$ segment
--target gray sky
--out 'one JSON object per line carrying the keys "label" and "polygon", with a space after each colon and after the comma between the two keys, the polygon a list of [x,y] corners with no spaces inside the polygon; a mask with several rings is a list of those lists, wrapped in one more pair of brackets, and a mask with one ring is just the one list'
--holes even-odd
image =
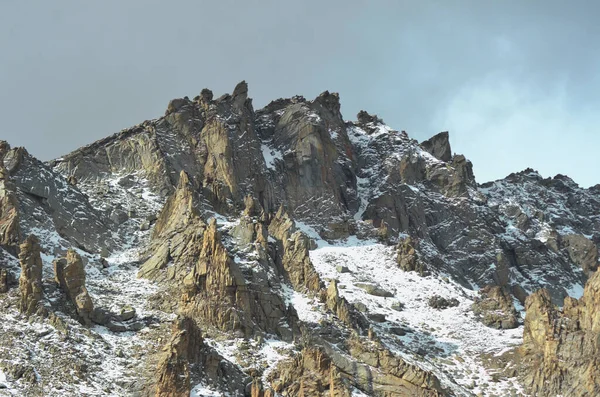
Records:
{"label": "gray sky", "polygon": [[390,1],[222,1],[164,1],[142,0],[114,1],[32,1],[0,0],[0,138],[25,147],[45,161],[142,121],[162,115],[170,98],[196,95],[206,86],[217,95],[231,91],[238,81],[247,80],[256,109],[274,99],[299,94],[312,98],[326,89],[340,93],[344,117],[352,121],[360,108],[379,115],[392,127],[420,140],[449,129],[453,150],[473,160],[477,181],[485,182],[531,166],[547,177],[563,172],[585,187],[599,183],[600,111],[600,4],[595,1]]}

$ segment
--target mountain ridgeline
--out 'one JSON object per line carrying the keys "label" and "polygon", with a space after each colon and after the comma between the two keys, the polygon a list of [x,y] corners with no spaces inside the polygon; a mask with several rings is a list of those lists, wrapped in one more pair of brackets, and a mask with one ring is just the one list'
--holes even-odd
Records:
{"label": "mountain ridgeline", "polygon": [[144,122],[44,164],[23,149],[0,143],[0,395],[231,396],[269,397],[282,396],[590,396],[599,395],[600,283],[597,273],[600,236],[600,186],[584,189],[564,175],[544,179],[531,168],[491,183],[477,184],[470,160],[452,152],[448,132],[442,132],[421,143],[389,127],[378,117],[361,110],[355,122],[342,119],[338,94],[325,91],[312,101],[299,96],[275,101],[256,111],[243,81],[231,93],[217,98],[206,88],[196,97],[171,100],[163,117]]}

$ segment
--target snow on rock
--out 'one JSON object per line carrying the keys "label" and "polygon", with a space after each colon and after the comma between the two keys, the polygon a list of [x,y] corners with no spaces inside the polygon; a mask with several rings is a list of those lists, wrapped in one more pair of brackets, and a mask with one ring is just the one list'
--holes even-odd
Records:
{"label": "snow on rock", "polygon": [[[382,245],[374,241],[363,241],[353,238],[332,245],[321,240],[317,249],[310,252],[310,257],[317,271],[323,279],[338,279],[340,284],[340,295],[352,303],[366,306],[367,316],[377,314],[385,316],[385,322],[373,322],[374,327],[390,349],[408,361],[434,373],[448,386],[461,395],[482,393],[485,397],[497,394],[503,395],[511,390],[523,392],[514,378],[492,383],[492,372],[484,367],[481,354],[497,354],[522,342],[522,327],[512,330],[496,330],[486,327],[476,320],[470,308],[477,293],[450,281],[437,277],[421,277],[413,272],[404,272],[395,264],[394,248]],[[428,297],[438,295],[448,299],[454,298],[459,301],[459,306],[442,310],[433,309],[428,304]],[[393,297],[372,296],[358,285],[362,283],[374,284],[389,292]],[[339,274],[335,267],[339,265],[345,266],[351,271]],[[391,328],[403,328],[405,335],[395,336]],[[398,303],[403,304],[403,309],[398,311]]]}
{"label": "snow on rock", "polygon": [[276,165],[276,160],[283,160],[283,154],[278,150],[270,147],[264,143],[261,144],[261,149],[267,168],[274,169]]}

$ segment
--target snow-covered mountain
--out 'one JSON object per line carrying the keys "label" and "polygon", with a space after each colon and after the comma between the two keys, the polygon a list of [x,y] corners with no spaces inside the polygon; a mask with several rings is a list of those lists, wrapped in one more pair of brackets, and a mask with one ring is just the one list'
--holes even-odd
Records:
{"label": "snow-covered mountain", "polygon": [[163,117],[145,122],[46,163],[3,141],[0,149],[0,396],[352,396],[592,396],[600,392],[596,363],[600,326],[594,307],[600,300],[600,281],[596,275],[600,234],[600,188],[582,189],[565,175],[546,179],[530,169],[495,182],[477,185],[470,161],[452,152],[447,131],[420,143],[362,110],[353,122],[342,119],[338,94],[325,92],[312,101],[301,97],[280,99],[255,112],[244,81],[216,100],[207,88],[197,97],[171,100]]}

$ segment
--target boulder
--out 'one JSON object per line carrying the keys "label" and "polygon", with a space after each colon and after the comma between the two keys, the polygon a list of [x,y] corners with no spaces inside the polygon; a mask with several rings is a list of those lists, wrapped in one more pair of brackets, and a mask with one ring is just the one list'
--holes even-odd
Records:
{"label": "boulder", "polygon": [[447,299],[438,295],[432,295],[428,300],[428,305],[433,308],[442,310],[445,309],[458,306],[461,303],[455,298],[453,298]]}
{"label": "boulder", "polygon": [[363,290],[369,294],[374,296],[383,297],[392,297],[395,295],[394,294],[382,288],[376,284],[359,282],[360,283],[355,283],[355,286]]}

